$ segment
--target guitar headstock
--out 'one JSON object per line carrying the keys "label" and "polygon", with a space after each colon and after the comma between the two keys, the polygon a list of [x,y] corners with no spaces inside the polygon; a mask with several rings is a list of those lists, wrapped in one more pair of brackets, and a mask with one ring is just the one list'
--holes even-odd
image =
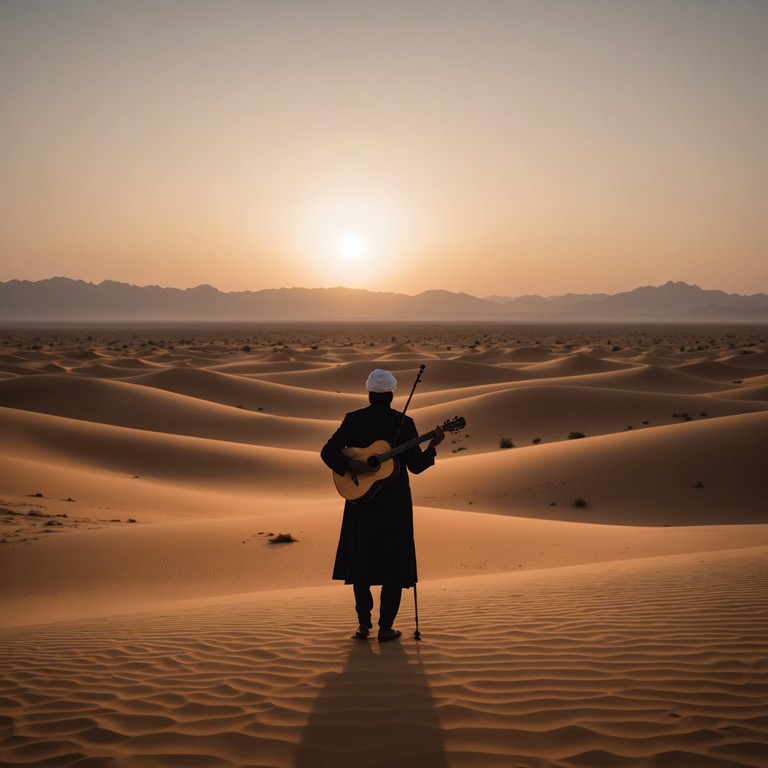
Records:
{"label": "guitar headstock", "polygon": [[465,428],[466,424],[465,418],[456,416],[452,419],[447,420],[440,426],[444,432],[455,432]]}

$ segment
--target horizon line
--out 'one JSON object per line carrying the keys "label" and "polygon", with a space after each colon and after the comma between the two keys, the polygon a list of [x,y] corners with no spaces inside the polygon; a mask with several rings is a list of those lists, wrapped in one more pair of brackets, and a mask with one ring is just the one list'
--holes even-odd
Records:
{"label": "horizon line", "polygon": [[655,284],[646,284],[636,285],[632,288],[614,291],[567,291],[563,293],[542,294],[529,292],[517,294],[494,293],[481,296],[464,291],[458,291],[445,288],[428,288],[413,294],[395,290],[380,290],[368,288],[339,285],[331,286],[302,286],[298,285],[228,290],[222,289],[209,283],[203,283],[185,288],[173,285],[161,285],[157,283],[141,284],[107,278],[98,282],[81,278],[75,278],[64,275],[54,275],[50,277],[36,279],[16,278],[0,280],[0,284],[14,282],[20,282],[32,284],[57,280],[67,280],[97,287],[107,282],[141,289],[154,288],[165,290],[191,291],[203,288],[209,288],[223,294],[256,293],[267,291],[297,290],[314,291],[323,291],[342,290],[380,294],[388,294],[414,297],[432,292],[460,295],[486,300],[493,296],[504,298],[518,298],[527,297],[554,298],[571,295],[595,296],[600,295],[607,296],[630,292],[644,288],[658,288],[668,285],[683,285],[705,291],[719,291],[728,295],[744,296],[748,297],[768,293],[768,288],[750,293],[739,293],[735,291],[727,291],[721,288],[705,288],[696,283],[692,283],[685,280],[668,280]]}

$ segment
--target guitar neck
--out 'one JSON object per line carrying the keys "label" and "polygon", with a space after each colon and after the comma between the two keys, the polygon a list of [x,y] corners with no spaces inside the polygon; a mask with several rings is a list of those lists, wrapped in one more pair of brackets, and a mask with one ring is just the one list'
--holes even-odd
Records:
{"label": "guitar neck", "polygon": [[429,432],[421,435],[378,455],[378,457],[381,462],[385,461],[418,445],[436,436],[436,430],[432,430]]}

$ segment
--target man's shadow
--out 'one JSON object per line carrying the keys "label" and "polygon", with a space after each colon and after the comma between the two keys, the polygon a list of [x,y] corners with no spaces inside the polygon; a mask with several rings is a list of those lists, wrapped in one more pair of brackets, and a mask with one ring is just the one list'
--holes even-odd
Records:
{"label": "man's shadow", "polygon": [[416,645],[405,650],[403,640],[379,644],[374,641],[350,640],[350,653],[344,669],[329,680],[316,700],[296,753],[294,768],[362,768],[366,766],[408,768],[447,768],[438,715]]}

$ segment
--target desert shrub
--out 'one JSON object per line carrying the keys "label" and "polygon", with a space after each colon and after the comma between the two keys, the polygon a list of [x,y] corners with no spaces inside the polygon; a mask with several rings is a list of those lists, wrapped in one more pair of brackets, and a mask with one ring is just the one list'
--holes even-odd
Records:
{"label": "desert shrub", "polygon": [[570,431],[568,435],[568,439],[578,439],[586,437],[586,436],[583,432],[577,431]]}
{"label": "desert shrub", "polygon": [[290,533],[284,534],[279,532],[277,535],[269,539],[268,540],[270,544],[283,543],[292,543],[297,541]]}
{"label": "desert shrub", "polygon": [[511,439],[506,437],[499,438],[499,447],[502,449],[506,449],[513,448],[514,444]]}
{"label": "desert shrub", "polygon": [[536,437],[532,439],[532,444],[536,445],[537,444],[541,443],[541,439],[542,440],[540,437]]}
{"label": "desert shrub", "polygon": [[574,500],[573,505],[575,507],[584,508],[588,506],[587,502],[583,498],[579,497]]}

